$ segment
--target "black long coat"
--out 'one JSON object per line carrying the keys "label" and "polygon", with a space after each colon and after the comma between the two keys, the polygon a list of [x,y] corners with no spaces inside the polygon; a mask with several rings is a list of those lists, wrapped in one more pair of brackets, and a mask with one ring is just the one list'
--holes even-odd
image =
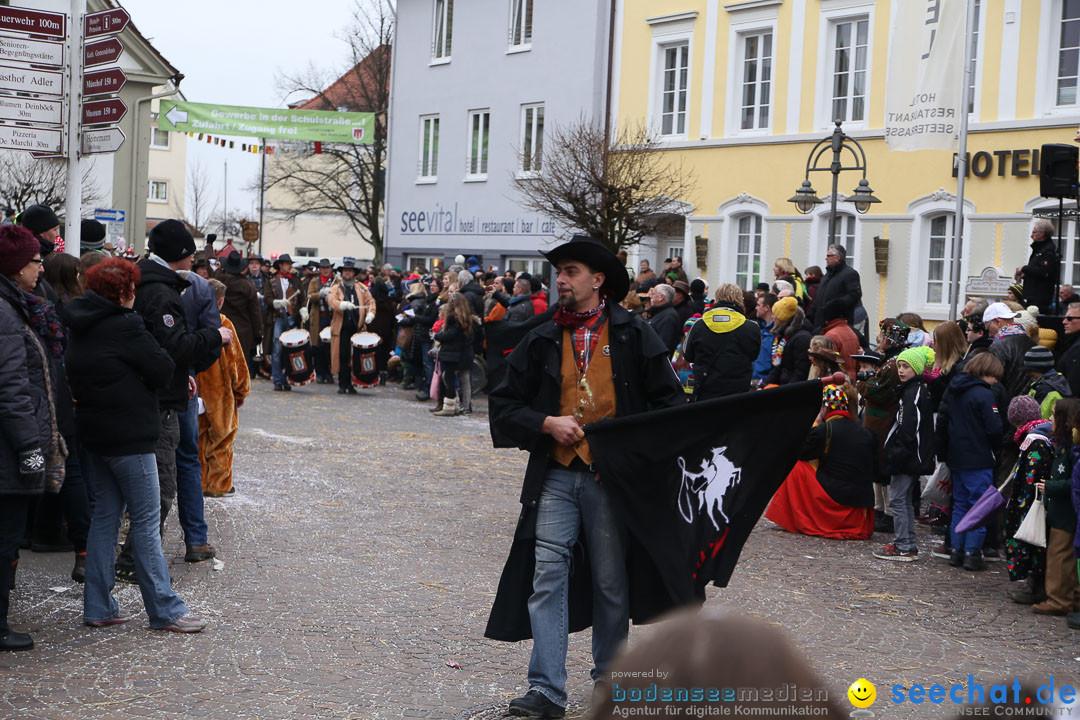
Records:
{"label": "black long coat", "polygon": [[858,271],[843,262],[835,266],[827,267],[825,275],[820,282],[816,296],[813,301],[813,314],[812,327],[821,329],[826,323],[825,308],[831,301],[840,300],[844,308],[844,316],[849,326],[855,326],[854,314],[862,296],[861,281]]}
{"label": "black long coat", "polygon": [[262,338],[263,326],[262,313],[254,283],[246,276],[230,273],[222,269],[213,276],[227,287],[225,297],[221,311],[232,323],[235,329],[237,338],[246,355],[249,357],[255,345],[255,338]]}
{"label": "black long coat", "polygon": [[[520,496],[522,508],[485,633],[489,638],[514,642],[532,637],[527,602],[533,591],[536,511],[550,457],[553,439],[539,430],[546,415],[559,415],[563,328],[546,319],[526,335],[507,358],[507,375],[489,396],[490,426],[494,447],[514,447],[531,452]],[[667,349],[646,322],[617,305],[609,304],[609,339],[616,400],[617,417],[685,404],[685,395],[669,363]],[[631,539],[629,554],[630,576],[630,617],[638,624],[671,607],[648,554]],[[569,628],[574,632],[592,625],[592,586],[586,547],[579,538],[580,552],[575,548],[575,570],[570,577]]]}

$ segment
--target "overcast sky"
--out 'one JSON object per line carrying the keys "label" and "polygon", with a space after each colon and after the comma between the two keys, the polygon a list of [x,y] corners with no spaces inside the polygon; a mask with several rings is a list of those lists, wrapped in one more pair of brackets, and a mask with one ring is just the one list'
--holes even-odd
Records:
{"label": "overcast sky", "polygon": [[[120,0],[141,33],[185,76],[180,88],[189,102],[282,108],[282,95],[276,82],[278,73],[299,71],[314,63],[317,67],[335,72],[344,70],[349,47],[336,37],[350,25],[354,0],[305,0],[299,3],[289,0],[185,0],[181,4],[158,0]],[[228,205],[233,211],[257,214],[257,194],[242,189],[258,180],[259,157],[239,151],[239,144],[249,140],[235,137],[237,150],[230,150],[189,140],[188,166],[200,161],[210,176],[213,189],[220,193],[223,186],[224,166],[228,163]]]}

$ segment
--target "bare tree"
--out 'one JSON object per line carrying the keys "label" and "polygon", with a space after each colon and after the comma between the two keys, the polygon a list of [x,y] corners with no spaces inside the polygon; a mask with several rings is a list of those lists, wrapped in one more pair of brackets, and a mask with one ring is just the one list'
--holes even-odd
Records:
{"label": "bare tree", "polygon": [[183,217],[185,222],[191,230],[194,237],[201,238],[207,233],[220,226],[220,221],[215,224],[211,220],[215,214],[219,214],[219,203],[211,188],[209,175],[200,160],[196,158],[189,167],[186,182],[186,208],[176,207],[177,212]]}
{"label": "bare tree", "polygon": [[695,181],[691,172],[662,152],[660,142],[642,125],[624,128],[610,141],[601,124],[582,117],[566,126],[548,126],[541,151],[530,157],[522,155],[520,167],[534,167],[536,172],[516,174],[513,181],[523,207],[551,218],[574,232],[583,232],[601,237],[613,252],[636,244],[670,222],[673,216],[685,214],[685,199],[694,191]]}
{"label": "bare tree", "polygon": [[349,225],[373,245],[376,263],[382,260],[383,238],[381,219],[384,201],[384,167],[387,150],[386,143],[392,45],[394,30],[394,4],[389,0],[368,0],[354,5],[351,25],[343,38],[349,48],[349,69],[343,74],[328,75],[311,67],[304,73],[281,76],[279,83],[286,97],[306,98],[300,106],[307,109],[371,112],[375,113],[372,143],[366,144],[322,144],[320,155],[281,153],[268,163],[266,187],[285,191],[287,207],[275,206],[284,221],[290,221],[305,213],[336,213],[347,219]]}
{"label": "bare tree", "polygon": [[[23,151],[0,151],[0,206],[13,208],[20,212],[33,204],[44,204],[61,213],[66,204],[67,197],[67,161],[62,159],[38,159]],[[104,198],[95,180],[93,173],[93,163],[85,163],[82,180],[82,204],[84,208],[91,208]]]}

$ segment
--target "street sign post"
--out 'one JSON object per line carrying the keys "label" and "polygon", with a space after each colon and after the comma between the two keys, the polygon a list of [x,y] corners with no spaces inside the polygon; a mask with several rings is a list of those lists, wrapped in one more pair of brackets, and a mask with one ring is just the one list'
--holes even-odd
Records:
{"label": "street sign post", "polygon": [[116,38],[108,38],[105,40],[87,44],[85,47],[84,58],[84,67],[90,67],[104,64],[108,64],[118,60],[123,51],[124,47],[120,40]]}
{"label": "street sign post", "polygon": [[103,129],[85,130],[81,133],[82,137],[82,144],[81,151],[83,155],[115,152],[120,148],[125,139],[124,133],[118,128],[113,127]]}
{"label": "street sign post", "polygon": [[93,95],[108,94],[117,92],[125,85],[127,78],[125,73],[120,68],[111,68],[103,70],[98,70],[84,73],[82,86],[84,95]]}
{"label": "street sign post", "polygon": [[64,44],[59,42],[36,40],[7,36],[0,36],[0,60],[30,63],[37,65],[48,65],[60,67],[64,65]]}
{"label": "street sign post", "polygon": [[64,38],[66,34],[65,22],[67,17],[62,13],[48,12],[12,6],[0,6],[0,30],[7,30],[39,35]]}
{"label": "street sign post", "polygon": [[8,96],[0,96],[0,119],[32,123],[63,124],[62,112],[63,106],[62,101],[22,97]]}
{"label": "street sign post", "polygon": [[159,107],[158,128],[167,131],[209,133],[215,135],[239,136],[334,143],[367,144],[372,143],[374,131],[374,115],[370,113],[296,110],[292,109],[224,106],[167,100],[162,100]]}
{"label": "street sign post", "polygon": [[125,210],[117,209],[99,209],[94,209],[94,219],[103,224],[106,229],[106,243],[115,246],[120,238],[125,237],[125,228],[126,214]]}
{"label": "street sign post", "polygon": [[85,101],[82,106],[82,125],[94,125],[115,123],[122,119],[127,113],[127,106],[120,98],[108,98],[95,100]]}
{"label": "street sign post", "polygon": [[121,32],[128,24],[131,16],[122,8],[118,8],[87,14],[84,23],[85,38],[89,38],[115,34]]}
{"label": "street sign post", "polygon": [[44,128],[28,126],[0,125],[0,149],[23,150],[35,151],[42,153],[60,153],[62,149],[63,132],[57,128]]}
{"label": "street sign post", "polygon": [[0,89],[37,94],[60,96],[64,95],[64,77],[63,73],[22,68],[0,65]]}

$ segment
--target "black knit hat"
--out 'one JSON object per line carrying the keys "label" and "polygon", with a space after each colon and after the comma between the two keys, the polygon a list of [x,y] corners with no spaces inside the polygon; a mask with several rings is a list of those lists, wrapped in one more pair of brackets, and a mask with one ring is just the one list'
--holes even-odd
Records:
{"label": "black knit hat", "polygon": [[100,250],[104,247],[106,235],[106,229],[103,224],[93,219],[84,219],[81,221],[80,240],[81,252]]}
{"label": "black knit hat", "polygon": [[1050,349],[1040,345],[1035,345],[1025,353],[1022,367],[1023,371],[1035,371],[1044,373],[1054,369],[1054,358]]}
{"label": "black knit hat", "polygon": [[46,205],[38,204],[29,207],[20,214],[18,218],[18,224],[28,229],[36,235],[40,234],[50,229],[60,225],[60,221],[53,209]]}
{"label": "black knit hat", "polygon": [[151,229],[149,237],[149,250],[167,262],[176,262],[196,252],[195,242],[191,234],[180,220],[168,219],[157,224]]}

